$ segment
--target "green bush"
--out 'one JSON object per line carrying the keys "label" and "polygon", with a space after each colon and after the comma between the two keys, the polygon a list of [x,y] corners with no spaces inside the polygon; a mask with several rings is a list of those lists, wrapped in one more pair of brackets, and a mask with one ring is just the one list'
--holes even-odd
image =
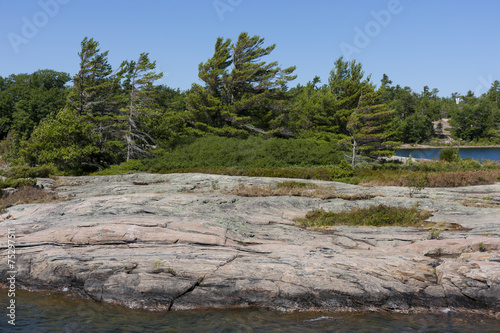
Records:
{"label": "green bush", "polygon": [[350,164],[348,163],[343,159],[341,159],[338,163],[333,165],[331,169],[331,170],[332,179],[340,179],[352,177],[354,174],[354,170]]}
{"label": "green bush", "polygon": [[29,178],[18,179],[14,178],[7,178],[4,180],[0,180],[0,189],[7,188],[17,188],[25,186],[33,186],[36,184],[36,180]]}
{"label": "green bush", "polygon": [[55,173],[57,169],[52,165],[43,165],[35,167],[31,167],[27,165],[17,165],[13,166],[5,172],[5,176],[9,178],[46,178]]}
{"label": "green bush", "polygon": [[124,174],[138,172],[147,172],[148,170],[147,166],[145,166],[144,161],[146,160],[131,160],[124,162],[119,165],[114,165],[100,171],[92,173],[92,175],[97,175],[104,176],[109,175]]}
{"label": "green bush", "polygon": [[448,148],[443,148],[439,153],[439,160],[442,161],[451,162],[455,162],[460,160],[458,149]]}
{"label": "green bush", "polygon": [[144,162],[145,167],[154,171],[162,171],[183,168],[261,168],[265,169],[278,168],[304,168],[330,165],[341,161],[341,152],[335,143],[316,141],[308,139],[280,139],[276,138],[266,139],[259,137],[251,137],[247,139],[235,138],[228,138],[213,136],[205,136],[192,143],[180,146]]}
{"label": "green bush", "polygon": [[364,209],[358,208],[354,208],[349,211],[339,212],[327,212],[323,209],[315,210],[308,212],[304,218],[300,218],[295,220],[301,225],[305,227],[323,227],[344,225],[353,226],[378,226],[376,227],[389,226],[420,227],[424,220],[433,215],[428,212],[418,210],[416,205],[410,208],[398,207],[392,207],[384,205],[379,205]]}

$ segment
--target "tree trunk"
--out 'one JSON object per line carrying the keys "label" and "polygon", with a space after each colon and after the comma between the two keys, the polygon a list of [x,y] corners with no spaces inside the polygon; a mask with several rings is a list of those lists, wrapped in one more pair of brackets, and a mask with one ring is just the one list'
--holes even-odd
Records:
{"label": "tree trunk", "polygon": [[356,151],[356,147],[357,145],[355,137],[353,137],[353,141],[352,156],[352,166],[354,169],[355,165]]}

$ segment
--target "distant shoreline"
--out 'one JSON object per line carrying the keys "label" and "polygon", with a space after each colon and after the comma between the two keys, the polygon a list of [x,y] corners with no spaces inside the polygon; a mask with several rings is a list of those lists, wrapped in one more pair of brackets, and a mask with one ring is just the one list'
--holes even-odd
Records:
{"label": "distant shoreline", "polygon": [[466,145],[460,146],[441,146],[421,145],[414,145],[412,146],[408,144],[406,144],[396,149],[399,150],[422,149],[443,148],[494,148],[499,148],[500,150],[500,145],[496,145],[478,146],[470,146]]}

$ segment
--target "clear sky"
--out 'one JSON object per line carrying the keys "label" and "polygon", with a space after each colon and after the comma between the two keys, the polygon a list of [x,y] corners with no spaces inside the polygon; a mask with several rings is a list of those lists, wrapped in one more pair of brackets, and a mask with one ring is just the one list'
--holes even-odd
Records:
{"label": "clear sky", "polygon": [[317,75],[326,84],[334,62],[340,56],[361,62],[366,74],[372,74],[372,81],[378,84],[385,72],[395,84],[411,87],[415,92],[421,92],[424,85],[439,89],[439,96],[449,96],[454,92],[465,94],[469,89],[478,94],[486,92],[493,80],[500,80],[500,68],[499,63],[500,1],[496,0],[360,0],[356,1],[318,0],[100,0],[0,0],[0,76],[23,73],[31,73],[39,69],[50,69],[76,74],[79,65],[78,54],[81,40],[87,36],[99,41],[102,51],[109,50],[109,62],[116,68],[124,60],[134,60],[143,52],[148,52],[165,76],[160,83],[174,88],[189,89],[192,83],[201,83],[197,76],[199,64],[212,56],[216,37],[221,36],[235,40],[242,31],[265,38],[266,45],[276,44],[276,48],[266,61],[277,61],[284,67],[295,65],[298,78],[291,85],[307,83]]}

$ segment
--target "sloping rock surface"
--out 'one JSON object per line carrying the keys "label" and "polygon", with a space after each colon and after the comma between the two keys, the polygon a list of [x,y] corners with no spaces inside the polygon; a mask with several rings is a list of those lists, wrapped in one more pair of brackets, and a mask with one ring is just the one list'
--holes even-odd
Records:
{"label": "sloping rock surface", "polygon": [[[0,218],[0,258],[7,258],[7,229],[15,229],[17,283],[26,289],[67,291],[97,300],[137,308],[157,310],[176,310],[210,307],[235,307],[260,306],[286,310],[318,310],[331,311],[376,310],[416,311],[434,309],[478,310],[486,312],[500,313],[500,208],[500,184],[448,189],[426,189],[411,199],[406,188],[390,187],[364,187],[331,182],[311,181],[319,185],[334,186],[336,193],[376,195],[368,200],[319,199],[304,197],[243,197],[226,193],[237,185],[272,185],[284,179],[237,177],[199,174],[173,174],[167,175],[135,174],[131,175],[88,177],[62,177],[56,180],[40,179],[39,183],[65,200],[57,203],[20,205],[9,208]],[[429,230],[397,227],[337,227],[325,232],[307,230],[297,227],[291,219],[304,216],[307,211],[319,208],[335,211],[378,204],[410,207],[418,202],[419,207],[433,212],[432,221],[460,224],[463,228],[442,231],[440,240],[426,240]],[[9,270],[6,265],[0,265],[0,281],[6,282]]]}

